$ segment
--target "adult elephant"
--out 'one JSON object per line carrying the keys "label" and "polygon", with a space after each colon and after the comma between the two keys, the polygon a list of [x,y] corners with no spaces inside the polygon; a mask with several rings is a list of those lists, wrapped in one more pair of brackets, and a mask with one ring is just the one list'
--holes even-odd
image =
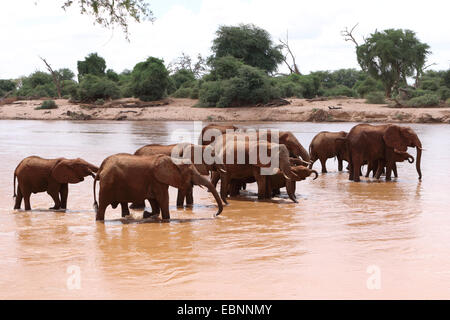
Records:
{"label": "adult elephant", "polygon": [[[203,160],[203,151],[205,146],[191,144],[189,143],[181,143],[179,144],[164,145],[158,144],[149,144],[138,149],[134,154],[141,156],[146,156],[158,154],[163,154],[169,156],[173,156],[177,158],[190,159],[200,174],[209,176],[210,170],[214,170],[213,166],[205,164]],[[193,206],[193,190],[191,188],[185,191],[183,190],[178,190],[177,201],[177,207],[183,207],[185,200],[187,206]],[[140,203],[134,203],[129,207],[136,209],[145,207],[145,202]],[[200,156],[195,157],[196,153]]]}
{"label": "adult elephant", "polygon": [[[272,169],[279,168],[283,174],[288,179],[293,179],[297,176],[291,171],[289,152],[285,145],[282,145],[265,141],[250,141],[246,139],[241,139],[232,135],[227,135],[226,139],[217,141],[206,148],[208,153],[214,154],[215,163],[222,163],[222,170],[218,171],[220,175],[221,183],[220,196],[225,203],[229,188],[229,184],[232,179],[246,179],[253,176],[258,184],[258,199],[265,199],[267,180],[267,172],[261,173],[261,168]],[[293,194],[289,194],[290,198],[295,202]],[[267,159],[263,159],[263,155],[267,155]]]}
{"label": "adult elephant", "polygon": [[350,131],[345,140],[349,149],[350,159],[350,170],[349,179],[359,183],[360,179],[360,170],[361,166],[365,161],[369,162],[383,161],[386,165],[386,180],[390,180],[396,157],[400,156],[407,151],[407,147],[415,147],[417,151],[416,158],[416,169],[420,180],[422,176],[421,167],[422,143],[412,128],[408,127],[403,127],[391,124],[383,125],[360,124],[353,127]]}
{"label": "adult elephant", "polygon": [[[275,132],[274,130],[247,130],[242,132],[228,133],[223,135],[222,143],[226,140],[233,139],[237,140],[241,140],[252,139],[256,141],[260,141],[275,142],[286,147],[289,153],[289,156],[303,160],[305,165],[309,165],[311,160],[309,154],[291,131],[279,131]],[[220,174],[216,171],[212,176],[211,181],[215,187],[220,179]],[[278,139],[275,138],[275,134],[278,134]]]}
{"label": "adult elephant", "polygon": [[199,138],[199,142],[197,142],[201,145],[208,145],[214,142],[217,137],[228,132],[233,132],[239,129],[239,128],[233,125],[221,125],[213,123],[204,127]]}
{"label": "adult elephant", "polygon": [[[98,167],[80,158],[74,159],[59,158],[55,159],[46,159],[36,156],[31,156],[22,160],[16,168],[14,174],[14,197],[16,198],[14,209],[20,209],[23,198],[26,210],[31,210],[30,197],[32,193],[47,192],[52,198],[55,205],[49,209],[67,209],[68,187],[69,183],[74,184],[83,181],[86,176],[96,177],[94,173],[98,171]],[[18,181],[17,195],[16,192],[16,177]]]}
{"label": "adult elephant", "polygon": [[[219,209],[216,215],[220,215],[224,207],[216,190],[209,181],[198,172],[194,165],[188,164],[181,160],[176,162],[169,156],[160,154],[148,156],[138,156],[124,153],[111,156],[104,160],[98,172],[94,181],[94,205],[96,212],[96,220],[104,220],[106,208],[110,205],[114,208],[121,204],[122,208],[122,216],[127,215],[127,202],[143,202],[146,198],[152,206],[152,215],[161,213],[163,219],[170,219],[169,206],[169,198],[168,187],[171,186],[179,189],[186,190],[195,185],[205,186],[213,195],[216,200]],[[96,201],[95,188],[97,179],[100,181],[99,202]],[[149,216],[149,214],[144,214],[144,218]]]}
{"label": "adult elephant", "polygon": [[327,159],[331,158],[336,157],[338,161],[338,171],[343,171],[343,160],[349,162],[349,158],[348,151],[346,145],[340,138],[344,138],[347,136],[347,132],[343,131],[337,132],[322,131],[317,134],[313,139],[310,144],[309,149],[311,163],[309,168],[312,168],[315,161],[320,160],[322,169],[322,173],[327,173],[326,164]]}

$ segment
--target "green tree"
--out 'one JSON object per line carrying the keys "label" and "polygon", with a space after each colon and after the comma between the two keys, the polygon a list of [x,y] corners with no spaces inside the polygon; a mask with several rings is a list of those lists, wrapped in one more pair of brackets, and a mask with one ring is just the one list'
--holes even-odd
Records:
{"label": "green tree", "polygon": [[414,32],[410,30],[394,29],[388,29],[381,32],[377,31],[372,34],[365,40],[364,44],[357,46],[356,50],[357,54],[358,63],[375,79],[381,80],[383,83],[386,97],[391,97],[393,91],[397,90],[401,82],[406,83],[406,78],[413,75],[415,70],[419,67],[424,65],[427,56],[430,52],[428,50],[429,46],[419,41]]}
{"label": "green tree", "polygon": [[82,77],[87,74],[90,74],[98,76],[103,76],[105,75],[106,65],[105,59],[101,57],[96,53],[92,53],[87,56],[86,56],[84,61],[77,61],[78,77],[79,82],[81,82]]}
{"label": "green tree", "polygon": [[0,79],[0,98],[2,97],[9,92],[13,91],[16,89],[16,85],[14,82],[10,80]]}
{"label": "green tree", "polygon": [[216,33],[216,37],[213,41],[212,49],[213,53],[212,60],[227,56],[229,55],[241,60],[246,64],[252,66],[259,68],[269,73],[276,71],[278,64],[283,61],[283,56],[281,52],[281,47],[274,45],[269,34],[266,30],[259,28],[252,24],[242,24],[238,26],[220,26]]}
{"label": "green tree", "polygon": [[169,74],[164,64],[163,60],[153,57],[149,57],[146,61],[136,64],[131,74],[131,90],[134,96],[144,101],[151,101],[160,99],[164,97],[169,83]]}
{"label": "green tree", "polygon": [[189,70],[185,69],[180,69],[170,76],[174,83],[175,89],[179,89],[184,83],[195,81],[195,76],[193,72]]}

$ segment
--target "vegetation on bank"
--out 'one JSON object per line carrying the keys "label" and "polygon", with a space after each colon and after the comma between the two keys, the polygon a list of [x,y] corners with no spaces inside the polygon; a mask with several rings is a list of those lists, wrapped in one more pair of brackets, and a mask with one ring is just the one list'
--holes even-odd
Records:
{"label": "vegetation on bank", "polygon": [[[430,107],[450,102],[450,70],[442,71],[426,70],[426,58],[429,53],[429,47],[417,39],[411,30],[393,29],[375,32],[365,39],[363,44],[355,43],[357,60],[362,69],[341,69],[333,71],[318,71],[307,74],[301,74],[296,64],[290,65],[286,61],[288,45],[284,42],[280,45],[274,43],[267,31],[252,25],[220,26],[212,45],[212,55],[206,59],[199,55],[195,61],[185,54],[167,65],[160,59],[152,57],[136,64],[131,71],[125,70],[119,73],[107,68],[106,60],[94,52],[77,62],[77,77],[68,67],[53,71],[44,60],[50,72],[36,71],[26,77],[10,80],[0,80],[0,98],[5,96],[31,98],[49,98],[64,97],[76,102],[102,104],[106,101],[123,97],[136,97],[144,101],[153,101],[168,97],[199,99],[198,107],[236,107],[266,103],[274,99],[294,97],[306,98],[339,96],[365,98],[367,102],[384,104],[392,100],[405,107]],[[290,74],[277,74],[279,64],[284,62],[289,66]],[[413,85],[407,84],[407,79],[415,81]]]}

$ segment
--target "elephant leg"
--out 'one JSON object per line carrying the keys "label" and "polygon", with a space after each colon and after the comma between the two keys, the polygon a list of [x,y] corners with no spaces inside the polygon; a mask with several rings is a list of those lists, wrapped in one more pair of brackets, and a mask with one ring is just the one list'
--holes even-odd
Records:
{"label": "elephant leg", "polygon": [[352,164],[353,174],[353,181],[358,182],[360,181],[360,177],[362,161],[358,155],[355,155],[353,158]]}
{"label": "elephant leg", "polygon": [[388,162],[386,165],[386,181],[390,181],[391,179],[391,175],[393,167],[391,162]]}
{"label": "elephant leg", "polygon": [[121,207],[121,216],[123,217],[125,217],[131,214],[130,213],[128,206],[128,203],[126,202],[122,202],[120,203]]}
{"label": "elephant leg", "polygon": [[158,201],[161,211],[162,219],[166,220],[170,219],[169,204],[169,200],[168,187],[163,188],[164,190],[159,191],[156,200]]}
{"label": "elephant leg", "polygon": [[177,199],[176,204],[177,208],[182,208],[184,205],[184,201],[186,194],[184,191],[185,190],[178,189],[177,195]]}
{"label": "elephant leg", "polygon": [[62,184],[59,193],[61,201],[61,207],[62,209],[66,209],[67,207],[67,202],[69,189],[68,188],[68,184]]}
{"label": "elephant leg", "polygon": [[96,217],[96,221],[103,221],[105,216],[105,212],[108,205],[106,202],[102,201],[100,201],[99,206],[97,210]]}
{"label": "elephant leg", "polygon": [[341,172],[343,171],[343,160],[338,154],[337,158],[338,162],[338,171]]}
{"label": "elephant leg", "polygon": [[[258,199],[264,199],[266,198],[266,194],[267,176],[264,176],[258,173],[256,173],[255,176],[258,188]],[[258,167],[257,171],[259,169]]]}
{"label": "elephant leg", "polygon": [[393,167],[392,167],[395,178],[398,178],[397,166],[395,162],[394,161]]}
{"label": "elephant leg", "polygon": [[326,164],[326,160],[328,159],[324,158],[320,158],[320,160],[322,168],[322,173],[327,173]]}
{"label": "elephant leg", "polygon": [[193,206],[194,201],[193,196],[193,187],[189,188],[186,194],[186,206],[190,206],[189,207]]}
{"label": "elephant leg", "polygon": [[211,174],[211,182],[215,188],[217,185],[217,184],[221,177],[219,173],[214,171]]}
{"label": "elephant leg", "polygon": [[129,207],[129,208],[134,209],[141,209],[145,208],[145,200],[141,202],[133,202]]}
{"label": "elephant leg", "polygon": [[225,203],[227,197],[229,185],[229,179],[227,174],[223,173],[219,175],[221,176],[220,177],[221,182],[220,193],[221,198]]}
{"label": "elephant leg", "polygon": [[272,185],[271,181],[270,176],[265,176],[266,180],[265,178],[266,184],[264,198],[267,199],[271,199],[272,197]]}
{"label": "elephant leg", "polygon": [[154,199],[148,199],[150,203],[152,210],[152,212],[144,211],[143,214],[143,218],[149,218],[152,216],[158,216],[160,213],[160,208],[158,202]]}
{"label": "elephant leg", "polygon": [[286,190],[289,196],[289,197],[294,203],[298,203],[298,201],[296,199],[295,192],[296,186],[296,182],[294,181],[286,181]]}
{"label": "elephant leg", "polygon": [[367,171],[365,175],[366,178],[369,177],[371,170],[372,172],[373,166],[373,164],[370,160],[367,165]]}
{"label": "elephant leg", "polygon": [[275,195],[280,195],[281,193],[280,189],[278,188],[274,189],[273,188],[272,194]]}
{"label": "elephant leg", "polygon": [[48,209],[57,210],[61,208],[61,202],[59,196],[59,191],[51,190],[47,190],[47,192],[52,198],[54,202],[54,206]]}
{"label": "elephant leg", "polygon": [[23,197],[20,187],[18,187],[17,195],[16,196],[14,209],[19,209],[21,208],[21,204]]}

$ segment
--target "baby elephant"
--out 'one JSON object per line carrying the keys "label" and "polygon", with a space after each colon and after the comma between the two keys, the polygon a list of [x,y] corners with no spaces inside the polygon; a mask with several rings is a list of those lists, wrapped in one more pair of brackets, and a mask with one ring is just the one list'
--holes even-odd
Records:
{"label": "baby elephant", "polygon": [[313,180],[317,179],[318,175],[317,171],[308,168],[302,165],[291,166],[292,173],[293,171],[297,177],[295,179],[287,180],[282,173],[283,172],[278,171],[275,175],[268,176],[269,182],[267,185],[269,189],[268,191],[270,198],[274,196],[279,193],[279,189],[285,187],[290,199],[297,204],[295,193],[296,187],[296,181],[300,181],[305,180],[307,176],[308,178],[313,172],[315,176]]}
{"label": "baby elephant", "polygon": [[311,160],[311,164],[308,168],[312,168],[314,162],[319,159],[321,163],[322,167],[322,173],[327,173],[326,164],[326,160],[330,158],[337,157],[338,163],[338,170],[341,171],[343,170],[343,160],[349,161],[348,151],[345,142],[340,138],[345,138],[347,134],[345,131],[335,132],[322,131],[315,136],[312,141],[309,147],[310,154]]}
{"label": "baby elephant", "polygon": [[[98,167],[79,158],[75,159],[67,159],[63,158],[53,159],[44,159],[37,156],[30,156],[21,161],[15,170],[14,175],[14,196],[16,199],[14,209],[20,209],[22,200],[24,198],[25,210],[31,210],[30,201],[30,197],[31,193],[46,192],[54,199],[54,206],[49,209],[66,209],[68,193],[68,183],[74,184],[83,181],[85,177],[90,175],[95,178],[94,173],[98,171]],[[16,192],[16,176],[18,181],[17,195]]]}

